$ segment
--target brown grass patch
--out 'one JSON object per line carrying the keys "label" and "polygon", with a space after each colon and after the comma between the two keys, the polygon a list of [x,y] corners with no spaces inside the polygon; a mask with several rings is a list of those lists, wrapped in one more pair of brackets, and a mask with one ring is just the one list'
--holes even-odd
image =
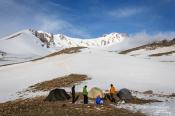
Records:
{"label": "brown grass patch", "polygon": [[73,85],[74,84],[76,84],[86,80],[91,79],[86,76],[88,75],[76,74],[71,74],[69,75],[65,75],[67,76],[60,77],[50,80],[39,83],[36,84],[29,87],[29,90],[34,91],[32,92],[37,91],[46,91],[51,90],[55,88],[65,87],[69,87]]}
{"label": "brown grass patch", "polygon": [[21,62],[16,63],[12,63],[8,64],[0,65],[0,67],[5,66],[17,64],[19,64],[32,61],[36,61],[41,60],[45,58],[54,56],[64,54],[71,54],[79,52],[82,52],[80,50],[84,48],[87,48],[85,47],[73,47],[69,48],[66,48],[60,51],[52,53],[46,56],[39,58],[34,59],[32,60]]}
{"label": "brown grass patch", "polygon": [[162,102],[157,100],[151,99],[147,99],[149,100],[144,99],[136,98],[138,97],[133,97],[131,100],[125,101],[126,103],[137,104],[144,104],[149,103],[160,102]]}
{"label": "brown grass patch", "polygon": [[48,55],[47,57],[51,57],[56,55],[65,54],[70,54],[74,53],[81,52],[80,50],[84,48],[87,48],[85,47],[72,47],[70,48],[66,48],[62,50]]}
{"label": "brown grass patch", "polygon": [[175,38],[171,40],[164,40],[157,42],[152,42],[154,43],[144,45],[137,47],[126,50],[120,52],[120,54],[126,54],[131,52],[134,51],[142,49],[153,50],[160,47],[168,47],[174,45],[175,45]]}
{"label": "brown grass patch", "polygon": [[134,51],[142,49],[146,48],[144,47],[146,46],[141,46],[139,47],[133,48],[119,52],[119,54],[126,54],[131,52]]}
{"label": "brown grass patch", "polygon": [[149,55],[149,56],[153,57],[160,56],[167,55],[175,53],[175,51],[169,51],[171,52],[166,52],[153,54]]}
{"label": "brown grass patch", "polygon": [[17,34],[12,36],[6,39],[6,40],[15,38],[16,37],[21,35],[23,33],[19,33]]}
{"label": "brown grass patch", "polygon": [[52,53],[46,56],[32,60],[30,61],[35,61],[40,60],[45,58],[54,56],[64,54],[71,54],[81,52],[80,50],[84,48],[87,48],[85,47],[73,47],[69,48],[66,48],[60,51]]}

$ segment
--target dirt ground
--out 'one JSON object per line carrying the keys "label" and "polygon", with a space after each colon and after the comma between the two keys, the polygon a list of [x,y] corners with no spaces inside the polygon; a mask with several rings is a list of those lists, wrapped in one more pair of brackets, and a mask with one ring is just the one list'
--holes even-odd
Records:
{"label": "dirt ground", "polygon": [[78,116],[76,115],[83,116],[143,116],[145,115],[139,112],[134,113],[130,111],[124,109],[114,108],[113,106],[105,104],[101,105],[90,104],[86,105],[82,104],[73,104],[69,101],[48,102],[44,102],[44,98],[46,97],[36,97],[36,98],[21,100],[17,100],[4,103],[1,103],[0,106],[0,116]]}
{"label": "dirt ground", "polygon": [[87,48],[85,47],[72,47],[70,48],[66,48],[62,50],[51,54],[46,57],[51,57],[56,55],[65,54],[70,54],[74,53],[81,52],[80,50],[84,48]]}
{"label": "dirt ground", "polygon": [[153,54],[149,55],[150,56],[154,57],[158,56],[169,55],[175,53],[175,51],[171,51],[169,52],[165,52]]}
{"label": "dirt ground", "polygon": [[[162,47],[167,47],[175,45],[175,38],[171,40],[164,40],[157,42],[152,42],[154,43],[144,45],[137,47],[126,50],[120,52],[120,54],[126,54],[131,52],[134,51],[142,49],[154,50],[154,49]],[[171,54],[172,52],[168,53],[158,54],[156,55],[162,55]]]}
{"label": "dirt ground", "polygon": [[71,74],[69,75],[65,75],[67,76],[60,77],[50,80],[35,84],[35,85],[30,86],[28,90],[33,92],[40,91],[46,91],[51,90],[55,88],[66,87],[71,87],[72,85],[81,83],[82,81],[89,80],[90,78],[89,79],[87,75],[79,74]]}
{"label": "dirt ground", "polygon": [[36,61],[41,60],[45,58],[54,56],[64,54],[71,54],[79,52],[81,52],[81,48],[82,49],[87,47],[73,47],[69,48],[66,48],[57,52],[52,53],[46,56],[32,60],[30,61]]}

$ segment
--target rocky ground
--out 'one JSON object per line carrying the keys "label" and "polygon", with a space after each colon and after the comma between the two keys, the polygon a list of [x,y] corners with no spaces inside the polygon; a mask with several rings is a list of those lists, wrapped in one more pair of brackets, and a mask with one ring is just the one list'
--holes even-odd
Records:
{"label": "rocky ground", "polygon": [[46,97],[36,97],[36,98],[21,100],[17,100],[4,103],[1,103],[0,106],[0,115],[3,116],[45,116],[78,116],[76,115],[83,116],[107,116],[105,115],[112,116],[143,116],[145,115],[139,112],[134,113],[130,111],[123,109],[116,108],[108,104],[98,105],[91,103],[87,105],[81,104],[73,104],[69,101],[48,102],[44,102],[44,98]]}

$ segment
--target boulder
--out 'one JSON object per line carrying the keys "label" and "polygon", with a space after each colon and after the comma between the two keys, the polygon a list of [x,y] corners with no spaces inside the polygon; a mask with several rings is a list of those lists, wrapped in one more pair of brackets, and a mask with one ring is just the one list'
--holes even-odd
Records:
{"label": "boulder", "polygon": [[125,88],[124,88],[120,90],[117,94],[118,97],[123,100],[130,100],[134,97],[132,97],[132,93],[130,92],[131,91]]}
{"label": "boulder", "polygon": [[63,101],[71,99],[70,98],[70,97],[64,89],[55,89],[51,91],[50,91],[49,95],[46,97],[45,101]]}
{"label": "boulder", "polygon": [[143,94],[153,94],[153,91],[151,90],[147,90],[149,91],[144,91]]}
{"label": "boulder", "polygon": [[172,93],[172,97],[175,97],[175,93]]}

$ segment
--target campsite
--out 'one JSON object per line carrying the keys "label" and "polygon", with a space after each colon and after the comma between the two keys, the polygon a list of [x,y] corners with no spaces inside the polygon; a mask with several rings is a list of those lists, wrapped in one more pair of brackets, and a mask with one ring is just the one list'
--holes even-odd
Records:
{"label": "campsite", "polygon": [[[62,79],[56,80],[46,81],[42,83],[39,83],[29,87],[24,93],[29,92],[34,92],[43,90],[43,91],[50,90],[48,96],[39,96],[32,98],[19,99],[0,104],[0,115],[5,115],[9,116],[14,115],[20,116],[31,115],[40,115],[44,116],[53,115],[65,115],[76,116],[78,112],[81,116],[101,115],[103,116],[107,115],[112,116],[125,116],[129,115],[134,116],[141,116],[145,114],[138,112],[134,113],[128,110],[122,108],[118,108],[114,106],[118,103],[123,102],[135,104],[143,104],[148,103],[159,102],[161,101],[153,100],[148,100],[140,99],[136,97],[134,97],[130,100],[125,100],[121,99],[116,96],[115,99],[117,100],[116,103],[111,103],[107,96],[105,99],[105,94],[101,89],[97,87],[91,88],[88,95],[89,99],[89,104],[85,105],[83,103],[83,97],[82,92],[76,92],[76,96],[80,96],[79,97],[74,104],[72,104],[71,99],[72,99],[71,92],[66,92],[64,89],[53,89],[53,85],[56,88],[55,84],[50,84],[56,82],[59,88],[60,87],[69,87],[73,85],[73,84],[77,84],[81,82],[81,81],[85,79],[90,79],[85,76],[85,75],[72,74],[67,76],[60,78]],[[104,98],[104,103],[103,103],[99,105],[95,104],[95,97],[99,95],[100,95],[100,97]],[[75,78],[80,79],[77,82]],[[83,76],[87,78],[82,78]],[[74,81],[71,80],[74,79]],[[65,81],[62,80],[67,80]]]}

